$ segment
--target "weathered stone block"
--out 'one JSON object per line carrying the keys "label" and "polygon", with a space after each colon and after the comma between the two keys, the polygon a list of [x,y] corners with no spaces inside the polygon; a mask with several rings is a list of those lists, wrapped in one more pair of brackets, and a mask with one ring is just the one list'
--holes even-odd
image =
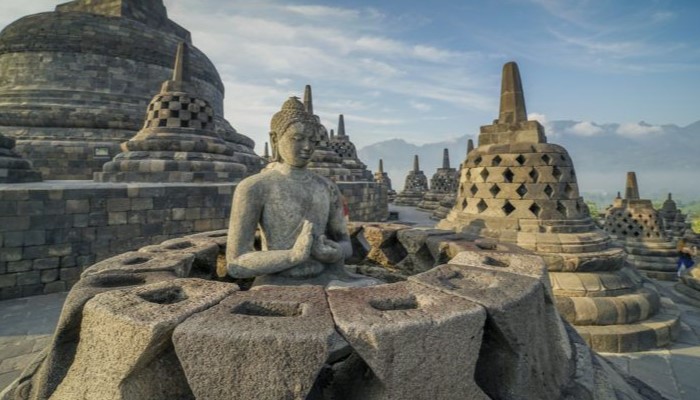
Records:
{"label": "weathered stone block", "polygon": [[[175,349],[193,393],[199,399],[278,399],[287,398],[302,399],[306,398],[330,352],[330,344],[340,339],[336,332],[323,289],[318,286],[286,287],[272,287],[268,286],[242,293],[237,293],[223,300],[219,305],[191,317],[177,327],[173,335]],[[210,357],[210,349],[219,349],[216,357]]]}
{"label": "weathered stone block", "polygon": [[171,334],[174,328],[189,316],[210,307],[238,288],[234,285],[192,279],[176,280],[158,283],[130,289],[117,290],[97,295],[85,304],[81,326],[81,334],[73,362],[62,381],[53,394],[54,398],[151,399],[193,398],[172,347]]}
{"label": "weathered stone block", "polygon": [[147,272],[166,271],[170,271],[179,277],[185,277],[189,276],[195,255],[190,253],[170,253],[164,252],[160,253],[131,251],[102,261],[93,265],[84,271],[80,277],[84,278],[92,275],[108,273],[116,273],[129,274]]}
{"label": "weathered stone block", "polygon": [[328,300],[337,326],[343,336],[357,353],[367,364],[380,383],[378,388],[368,397],[364,391],[370,388],[359,385],[351,388],[359,398],[404,399],[414,398],[466,399],[488,398],[475,383],[474,376],[486,314],[482,307],[465,299],[439,292],[411,282],[402,282],[393,284],[362,288],[328,290]]}
{"label": "weathered stone block", "polygon": [[570,365],[571,351],[562,323],[552,304],[548,305],[544,286],[539,279],[507,272],[505,267],[484,268],[473,266],[446,264],[410,278],[408,280],[454,295],[459,296],[485,307],[488,317],[484,332],[484,342],[477,367],[476,379],[482,389],[493,398],[523,399],[534,398],[559,398],[572,372],[566,366]]}

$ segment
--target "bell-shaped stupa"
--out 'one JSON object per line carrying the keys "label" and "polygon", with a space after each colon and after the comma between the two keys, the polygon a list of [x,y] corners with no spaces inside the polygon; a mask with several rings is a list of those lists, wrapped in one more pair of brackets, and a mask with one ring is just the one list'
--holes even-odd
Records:
{"label": "bell-shaped stupa", "polygon": [[345,127],[344,116],[340,113],[338,123],[338,130],[336,135],[330,137],[329,146],[333,151],[341,157],[343,166],[349,170],[351,175],[347,181],[363,181],[372,182],[374,179],[373,174],[368,170],[366,165],[358,158],[356,148],[346,133]]}
{"label": "bell-shaped stupa", "polygon": [[430,190],[426,192],[418,206],[419,209],[426,211],[432,211],[438,208],[441,202],[445,197],[456,194],[459,180],[457,169],[450,167],[449,151],[446,147],[443,151],[442,167],[437,169],[436,173],[431,177],[430,184]]}
{"label": "bell-shaped stupa", "polygon": [[404,190],[397,195],[394,204],[401,206],[417,206],[421,201],[426,192],[429,190],[428,182],[427,178],[419,166],[419,160],[418,155],[414,155],[413,168],[408,174],[405,181]]}
{"label": "bell-shaped stupa", "polygon": [[329,147],[330,139],[327,129],[321,124],[320,117],[314,114],[312,90],[310,85],[306,85],[303,99],[303,103],[307,112],[315,117],[318,123],[319,129],[319,135],[317,145],[307,168],[318,174],[337,182],[351,180],[351,173],[349,169],[344,166],[342,158],[334,151]]}
{"label": "bell-shaped stupa", "polygon": [[247,169],[243,164],[237,163],[232,156],[234,151],[215,131],[213,107],[195,88],[190,82],[188,45],[183,42],[178,47],[172,79],[164,82],[160,92],[153,99],[147,109],[146,119],[143,127],[134,138],[122,144],[123,151],[103,166],[103,172],[95,174],[95,180],[103,182],[232,182],[245,176]]}
{"label": "bell-shaped stupa", "polygon": [[677,240],[682,238],[693,243],[698,242],[698,236],[692,231],[691,224],[687,220],[687,215],[682,212],[677,206],[676,202],[672,199],[672,194],[668,192],[668,196],[659,212],[664,225],[664,230],[667,236],[674,240]]}
{"label": "bell-shaped stupa", "polygon": [[596,227],[590,217],[588,208],[579,194],[573,163],[566,150],[559,145],[547,143],[544,128],[536,121],[528,121],[519,70],[514,61],[504,65],[499,118],[491,125],[481,127],[478,147],[469,153],[463,165],[456,204],[446,218],[438,223],[437,228],[468,232],[505,242],[514,243],[543,257],[547,265],[557,307],[562,315],[575,326],[583,338],[596,350],[611,352],[636,351],[669,344],[678,327],[678,310],[663,308],[656,289],[632,269],[624,267],[624,250],[614,246],[611,237]]}
{"label": "bell-shaped stupa", "polygon": [[[456,202],[457,194],[457,190],[459,186],[459,181],[463,164],[464,163],[459,163],[459,169],[455,175],[455,189],[453,192],[446,195],[440,200],[439,205],[432,213],[430,218],[438,221],[444,219],[452,209]],[[474,148],[473,139],[468,139],[466,157]]]}
{"label": "bell-shaped stupa", "polygon": [[387,173],[384,171],[383,164],[383,159],[379,159],[378,171],[374,175],[374,181],[385,186],[387,189],[387,194],[389,202],[393,202],[396,196],[396,192],[397,191],[393,190],[391,180]]}
{"label": "bell-shaped stupa", "polygon": [[24,158],[14,150],[15,144],[15,139],[0,134],[0,184],[5,183],[19,183],[36,182],[42,180],[41,174],[33,168],[32,163]]}
{"label": "bell-shaped stupa", "polygon": [[611,206],[606,209],[605,222],[605,229],[627,252],[627,262],[632,265],[643,274],[652,278],[667,280],[677,280],[676,268],[677,252],[674,242],[665,234],[663,220],[660,214],[653,206],[651,200],[640,198],[639,190],[635,172],[628,172],[624,198],[616,198]]}

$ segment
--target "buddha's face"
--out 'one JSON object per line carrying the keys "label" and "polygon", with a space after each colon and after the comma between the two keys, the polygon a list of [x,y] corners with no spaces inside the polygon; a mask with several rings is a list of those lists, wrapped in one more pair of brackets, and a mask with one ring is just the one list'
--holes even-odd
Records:
{"label": "buddha's face", "polygon": [[289,126],[281,136],[277,135],[277,151],[283,163],[299,168],[305,167],[310,160],[316,146],[316,136],[314,126],[300,122],[295,122]]}

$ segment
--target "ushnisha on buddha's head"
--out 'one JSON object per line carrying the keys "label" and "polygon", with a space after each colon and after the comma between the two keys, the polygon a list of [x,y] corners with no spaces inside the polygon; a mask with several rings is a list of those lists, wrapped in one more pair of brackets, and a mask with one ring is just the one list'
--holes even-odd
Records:
{"label": "ushnisha on buddha's head", "polygon": [[272,162],[278,162],[298,168],[305,168],[312,156],[319,139],[319,126],[314,116],[308,113],[297,97],[290,97],[283,105],[281,110],[274,115],[271,121],[270,139],[273,152]]}

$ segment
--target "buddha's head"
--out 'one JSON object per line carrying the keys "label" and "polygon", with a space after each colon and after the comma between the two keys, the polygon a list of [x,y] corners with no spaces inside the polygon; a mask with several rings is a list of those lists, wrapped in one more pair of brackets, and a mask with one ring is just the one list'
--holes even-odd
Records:
{"label": "buddha's head", "polygon": [[273,153],[273,161],[279,162],[299,168],[305,167],[311,158],[319,139],[318,124],[313,115],[306,112],[303,104],[295,97],[290,97],[283,105],[281,110],[274,115],[271,121],[270,139]]}

